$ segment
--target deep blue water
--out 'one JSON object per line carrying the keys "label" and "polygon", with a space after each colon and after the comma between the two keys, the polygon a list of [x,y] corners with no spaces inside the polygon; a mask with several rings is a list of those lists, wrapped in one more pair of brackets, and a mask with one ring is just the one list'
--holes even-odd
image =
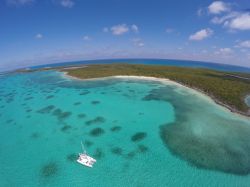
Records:
{"label": "deep blue water", "polygon": [[199,68],[203,68],[217,70],[221,71],[238,72],[250,73],[250,68],[238,66],[224,64],[212,63],[195,61],[179,60],[158,59],[107,59],[105,60],[88,60],[84,61],[68,62],[59,63],[42,65],[30,67],[32,69],[37,69],[46,67],[50,67],[71,66],[75,65],[94,64],[99,64],[120,63],[141,64],[159,65],[174,66],[184,67]]}

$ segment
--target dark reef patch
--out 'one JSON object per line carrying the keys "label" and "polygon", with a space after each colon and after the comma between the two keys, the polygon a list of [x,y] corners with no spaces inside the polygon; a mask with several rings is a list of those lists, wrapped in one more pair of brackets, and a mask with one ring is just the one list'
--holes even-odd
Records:
{"label": "dark reef patch", "polygon": [[136,155],[136,152],[134,151],[129,152],[127,155],[126,153],[126,158],[131,159]]}
{"label": "dark reef patch", "polygon": [[55,176],[58,172],[58,166],[56,162],[51,162],[49,163],[44,165],[41,169],[41,173],[42,177],[47,177],[45,178]]}
{"label": "dark reef patch", "polygon": [[75,102],[74,105],[77,106],[81,104],[81,102]]}
{"label": "dark reef patch", "polygon": [[55,109],[52,114],[58,118],[58,120],[63,120],[70,117],[72,114],[71,112],[64,112],[60,109]]}
{"label": "dark reef patch", "polygon": [[71,162],[75,162],[77,160],[78,156],[77,154],[73,153],[68,155],[67,156],[67,160]]}
{"label": "dark reef patch", "polygon": [[11,123],[15,120],[12,119],[10,119],[6,121],[7,124]]}
{"label": "dark reef patch", "polygon": [[28,113],[32,111],[32,109],[27,109],[26,112]]}
{"label": "dark reef patch", "polygon": [[[122,172],[127,172],[129,168],[129,163],[127,162],[123,164]],[[143,185],[142,184],[142,186],[143,186]]]}
{"label": "dark reef patch", "polygon": [[59,116],[62,112],[62,110],[58,108],[54,110],[52,114],[52,115],[57,116]]}
{"label": "dark reef patch", "polygon": [[58,117],[59,120],[62,120],[70,117],[72,114],[71,112],[65,112],[61,113]]}
{"label": "dark reef patch", "polygon": [[24,101],[31,100],[33,99],[33,97],[27,97],[23,99],[26,100]]}
{"label": "dark reef patch", "polygon": [[90,93],[90,91],[83,91],[78,94],[80,95],[86,95]]}
{"label": "dark reef patch", "polygon": [[31,134],[30,137],[30,138],[35,139],[39,138],[40,136],[41,135],[37,132],[35,132]]}
{"label": "dark reef patch", "polygon": [[143,132],[139,132],[135,134],[131,137],[131,141],[136,142],[138,142],[144,139],[145,137],[146,139],[147,133]]}
{"label": "dark reef patch", "polygon": [[54,95],[50,95],[46,97],[46,99],[50,99],[54,97]]}
{"label": "dark reef patch", "polygon": [[106,132],[101,128],[95,128],[90,131],[90,135],[96,137],[100,136]]}
{"label": "dark reef patch", "polygon": [[9,103],[13,102],[14,99],[12,98],[8,98],[6,101],[6,103]]}
{"label": "dark reef patch", "polygon": [[122,148],[118,147],[115,147],[111,149],[111,152],[116,155],[122,155],[123,152]]}
{"label": "dark reef patch", "polygon": [[68,132],[72,127],[69,125],[64,125],[61,129],[62,132]]}
{"label": "dark reef patch", "polygon": [[78,114],[78,116],[76,117],[81,118],[85,118],[86,116],[86,114],[82,113],[83,114]]}
{"label": "dark reef patch", "polygon": [[99,159],[103,157],[104,157],[104,152],[99,148],[97,148],[94,153],[93,156],[94,158]]}
{"label": "dark reef patch", "polygon": [[121,130],[123,128],[120,126],[113,126],[110,130],[113,132],[117,132]]}
{"label": "dark reef patch", "polygon": [[131,95],[124,93],[126,94],[122,94],[122,96],[126,97],[131,98]]}
{"label": "dark reef patch", "polygon": [[85,140],[84,143],[85,146],[88,147],[92,146],[94,143],[88,140]]}
{"label": "dark reef patch", "polygon": [[100,124],[105,122],[106,121],[104,117],[99,116],[91,120],[86,121],[85,123],[87,126],[95,124]]}
{"label": "dark reef patch", "polygon": [[97,100],[93,101],[90,103],[94,105],[100,104],[100,101],[95,101]]}
{"label": "dark reef patch", "polygon": [[138,150],[140,153],[144,153],[148,151],[149,149],[147,146],[143,145],[138,145]]}
{"label": "dark reef patch", "polygon": [[49,113],[56,107],[54,105],[50,105],[48,106],[43,108],[37,111],[38,113],[47,114],[45,113]]}

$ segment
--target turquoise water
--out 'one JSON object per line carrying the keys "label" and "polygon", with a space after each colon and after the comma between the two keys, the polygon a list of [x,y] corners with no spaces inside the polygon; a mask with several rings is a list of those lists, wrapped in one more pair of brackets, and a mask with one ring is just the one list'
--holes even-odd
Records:
{"label": "turquoise water", "polygon": [[[125,78],[117,78],[89,81],[81,81],[68,79],[58,72],[49,71],[24,74],[19,74],[0,77],[0,119],[1,123],[0,140],[0,186],[248,186],[250,182],[250,125],[249,119],[236,115],[217,105],[208,98],[190,89],[171,83]],[[85,143],[86,149],[90,155],[97,159],[97,163],[90,169],[77,164],[75,160],[77,155],[81,150],[80,143],[82,139]]]}
{"label": "turquoise water", "polygon": [[248,107],[249,106],[250,108],[250,96],[247,96],[245,99],[245,101]]}

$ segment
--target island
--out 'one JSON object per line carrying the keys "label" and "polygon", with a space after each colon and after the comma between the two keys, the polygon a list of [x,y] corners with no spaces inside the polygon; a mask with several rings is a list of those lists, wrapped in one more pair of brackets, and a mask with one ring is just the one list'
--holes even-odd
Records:
{"label": "island", "polygon": [[229,72],[217,71],[208,69],[196,68],[192,68],[171,66],[153,65],[132,64],[116,63],[111,64],[96,64],[73,67],[65,67],[57,68],[55,69],[64,72],[68,75],[76,78],[83,79],[89,79],[123,75],[130,76],[143,76],[150,77],[163,78],[171,80],[186,86],[197,90],[209,96],[217,103],[227,108],[233,112],[241,114],[246,116],[250,116],[250,109],[245,101],[250,93],[250,74],[244,73]]}

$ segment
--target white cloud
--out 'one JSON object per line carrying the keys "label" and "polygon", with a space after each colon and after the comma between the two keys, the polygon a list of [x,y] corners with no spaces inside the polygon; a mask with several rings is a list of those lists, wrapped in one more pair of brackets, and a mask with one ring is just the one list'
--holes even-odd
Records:
{"label": "white cloud", "polygon": [[199,17],[204,15],[206,13],[206,9],[202,8],[200,8],[197,10],[197,14]]}
{"label": "white cloud", "polygon": [[104,27],[102,31],[106,33],[110,32],[114,35],[122,35],[131,31],[131,32],[135,33],[139,33],[139,27],[135,24],[130,25],[124,24],[117,24],[119,25],[115,25],[109,28],[108,27]]}
{"label": "white cloud", "polygon": [[30,4],[35,2],[35,0],[6,0],[7,4],[12,5],[17,5],[15,6],[21,5],[25,5]]}
{"label": "white cloud", "polygon": [[215,16],[217,17],[212,18],[211,22],[215,24],[223,24],[224,22],[228,22],[227,21],[232,19],[238,16],[240,14],[237,12],[230,12],[230,13],[221,17]]}
{"label": "white cloud", "polygon": [[208,8],[209,13],[214,14],[219,14],[223,12],[227,12],[230,11],[230,5],[221,1],[215,1],[209,5]]}
{"label": "white cloud", "polygon": [[217,55],[228,56],[232,54],[233,52],[234,51],[230,48],[220,48],[219,50],[215,51],[216,56]]}
{"label": "white cloud", "polygon": [[137,44],[138,47],[142,47],[146,45],[142,42],[141,42]]}
{"label": "white cloud", "polygon": [[139,29],[137,25],[133,24],[132,26],[131,24],[131,30],[136,33],[140,32],[139,31]]}
{"label": "white cloud", "polygon": [[227,20],[225,23],[224,21],[224,25],[232,29],[241,30],[250,30],[250,13],[243,13],[239,14],[235,17],[230,20]]}
{"label": "white cloud", "polygon": [[210,21],[215,24],[220,24],[232,30],[250,30],[250,13],[243,12],[245,13],[239,12],[232,12],[224,16],[220,17],[215,17]]}
{"label": "white cloud", "polygon": [[219,18],[221,17],[215,17],[211,19],[211,22],[214,24],[222,24],[220,23],[224,22],[224,17]]}
{"label": "white cloud", "polygon": [[142,39],[138,38],[133,39],[131,40],[135,46],[140,47],[144,47],[145,45]]}
{"label": "white cloud", "polygon": [[86,36],[83,37],[83,40],[87,41],[91,40],[91,37],[90,37],[86,35]]}
{"label": "white cloud", "polygon": [[246,48],[250,48],[250,40],[246,40],[246,41],[239,42],[237,46],[238,47]]}
{"label": "white cloud", "polygon": [[202,40],[212,35],[213,34],[213,30],[212,30],[208,28],[207,29],[203,29],[199,31],[198,31],[195,33],[191,35],[190,34],[189,40],[193,40],[198,41]]}
{"label": "white cloud", "polygon": [[173,33],[175,30],[172,28],[166,28],[165,32],[166,30],[166,33]]}
{"label": "white cloud", "polygon": [[231,10],[230,4],[222,2],[223,1],[214,1],[208,8],[208,9],[211,14],[215,14],[226,13],[222,15],[224,16],[218,16],[218,15],[212,18],[211,21],[214,24],[220,24],[225,27],[229,29],[229,31],[233,32],[237,30],[250,30],[250,13],[248,12],[243,12],[235,11]]}
{"label": "white cloud", "polygon": [[43,37],[43,35],[39,33],[37,34],[36,34],[35,38],[38,39],[42,39]]}
{"label": "white cloud", "polygon": [[249,51],[245,49],[241,49],[239,50],[243,53],[247,53]]}
{"label": "white cloud", "polygon": [[60,5],[66,8],[72,8],[75,4],[73,0],[61,0],[60,3]]}
{"label": "white cloud", "polygon": [[129,32],[129,27],[125,24],[118,24],[120,25],[116,25],[110,28],[111,31],[113,35],[122,35],[128,32]]}

